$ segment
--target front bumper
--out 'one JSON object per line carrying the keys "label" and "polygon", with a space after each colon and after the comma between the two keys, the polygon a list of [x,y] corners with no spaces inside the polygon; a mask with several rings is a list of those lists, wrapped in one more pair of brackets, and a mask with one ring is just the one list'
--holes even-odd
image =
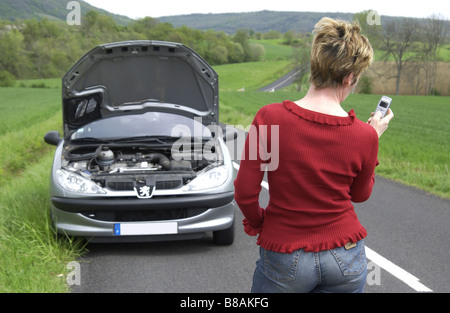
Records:
{"label": "front bumper", "polygon": [[[96,199],[52,197],[51,208],[52,219],[58,233],[79,237],[84,237],[92,241],[150,241],[184,239],[201,238],[205,232],[228,229],[233,225],[235,212],[234,192],[225,192],[227,193],[177,197],[156,197],[149,199],[123,199],[105,198]],[[121,229],[138,229],[140,234],[117,232]]]}

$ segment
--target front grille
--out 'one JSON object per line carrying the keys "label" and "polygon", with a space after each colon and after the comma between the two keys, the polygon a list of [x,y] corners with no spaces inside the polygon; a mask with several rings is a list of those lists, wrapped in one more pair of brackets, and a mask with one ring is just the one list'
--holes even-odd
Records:
{"label": "front grille", "polygon": [[159,190],[175,189],[179,187],[180,187],[181,183],[182,183],[181,180],[171,180],[169,181],[157,181],[155,185],[156,189]]}
{"label": "front grille", "polygon": [[165,209],[151,210],[133,211],[125,210],[110,212],[83,213],[83,215],[91,219],[102,221],[111,222],[133,222],[156,221],[170,220],[181,219],[192,217],[199,215],[209,210],[205,208],[189,208],[187,209]]}
{"label": "front grille", "polygon": [[[127,191],[134,190],[134,183],[132,182],[114,181],[110,181],[112,182],[107,182],[106,186],[110,189],[112,190],[121,191]],[[157,181],[155,184],[156,189],[159,190],[166,190],[175,189],[181,186],[183,181],[179,180],[166,180],[164,181]]]}
{"label": "front grille", "polygon": [[134,184],[131,182],[108,182],[107,185],[108,188],[112,190],[120,191],[124,191],[133,190]]}

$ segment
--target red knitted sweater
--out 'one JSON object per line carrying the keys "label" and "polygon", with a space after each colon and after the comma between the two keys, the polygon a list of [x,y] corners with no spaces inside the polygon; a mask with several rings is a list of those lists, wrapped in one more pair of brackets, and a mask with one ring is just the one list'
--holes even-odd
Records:
{"label": "red knitted sweater", "polygon": [[[374,170],[377,165],[378,137],[373,127],[357,119],[353,110],[348,113],[348,117],[341,117],[324,114],[304,109],[290,101],[263,106],[256,115],[246,140],[238,174],[235,183],[235,199],[244,215],[244,228],[246,233],[252,236],[259,235],[257,243],[266,249],[289,254],[298,249],[303,249],[308,252],[317,252],[343,246],[350,241],[356,242],[364,238],[367,233],[355,214],[352,202],[365,202],[370,196],[374,182]],[[259,206],[259,196],[264,173],[261,169],[261,165],[272,163],[267,172],[270,199],[266,210]],[[278,167],[274,167],[276,155],[278,149]],[[260,136],[260,140],[254,143],[253,136]],[[277,139],[272,133],[276,135],[277,125],[279,133]]]}

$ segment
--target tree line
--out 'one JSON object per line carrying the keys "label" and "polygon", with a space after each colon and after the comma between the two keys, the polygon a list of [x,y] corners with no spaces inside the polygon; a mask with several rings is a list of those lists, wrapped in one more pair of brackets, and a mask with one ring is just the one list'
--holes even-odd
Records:
{"label": "tree line", "polygon": [[[156,40],[180,42],[194,49],[212,65],[228,64],[262,60],[265,54],[264,47],[249,39],[281,39],[282,43],[293,47],[293,64],[298,66],[308,63],[313,36],[311,32],[299,33],[291,30],[284,33],[274,30],[263,33],[248,29],[240,29],[230,35],[222,31],[192,29],[186,26],[176,27],[169,23],[164,23],[155,18],[147,17],[132,22],[125,26],[116,23],[113,17],[89,10],[83,18],[80,26],[72,26],[60,21],[40,20],[32,19],[12,22],[8,20],[0,20],[0,81],[13,81],[17,79],[48,78],[60,77],[85,53],[99,44],[125,40]],[[407,81],[413,94],[436,94],[436,74],[439,58],[439,52],[444,45],[448,43],[449,22],[439,15],[434,15],[422,20],[406,18],[384,19],[378,24],[368,23],[367,15],[372,11],[364,11],[353,16],[353,20],[358,20],[364,34],[368,36],[375,50],[382,54],[377,56],[377,61],[391,60],[394,65],[389,72],[374,73],[381,78],[394,78],[396,83],[396,91],[398,95],[401,81]],[[372,77],[362,77],[360,86],[361,92],[370,93]],[[307,80],[307,69],[300,71],[298,87]]]}
{"label": "tree line", "polygon": [[6,80],[61,77],[81,56],[99,44],[127,40],[155,40],[179,42],[187,45],[199,53],[212,65],[257,61],[261,60],[265,53],[263,46],[249,42],[250,37],[248,32],[243,30],[238,31],[233,35],[228,35],[224,32],[211,30],[201,31],[184,26],[176,28],[169,23],[162,23],[156,19],[148,17],[134,21],[126,26],[118,25],[112,17],[93,11],[88,11],[82,20],[81,25],[70,26],[64,22],[45,19],[40,20],[32,19],[12,22],[8,20],[0,20],[0,79]]}
{"label": "tree line", "polygon": [[421,92],[427,95],[434,95],[437,93],[436,82],[436,75],[439,58],[439,53],[442,47],[448,43],[448,37],[450,28],[449,23],[444,17],[438,14],[434,14],[425,19],[419,19],[405,18],[389,20],[378,24],[368,23],[366,18],[371,11],[365,11],[354,15],[354,19],[359,21],[363,31],[367,36],[375,49],[382,52],[380,58],[382,61],[393,60],[394,65],[391,72],[395,74],[381,73],[376,73],[379,77],[394,78],[396,83],[395,89],[398,96],[400,88],[400,82],[405,80],[410,87],[411,93],[418,95]]}
{"label": "tree line", "polygon": [[[353,15],[353,20],[359,22],[363,34],[368,37],[377,55],[376,61],[393,61],[393,66],[384,71],[376,72],[372,71],[376,78],[386,80],[395,79],[395,91],[398,96],[400,89],[400,82],[406,82],[410,89],[410,93],[417,94],[422,93],[428,95],[434,95],[438,94],[436,86],[436,76],[439,60],[439,53],[443,46],[449,42],[450,22],[437,13],[425,19],[401,18],[384,18],[377,23],[371,23],[370,18],[371,10],[367,10]],[[282,39],[282,43],[293,47],[293,62],[299,69],[298,73],[297,90],[301,89],[301,84],[307,76],[307,70],[299,65],[308,64],[313,37],[311,33],[297,33],[291,30],[284,33],[277,31],[271,31],[263,34],[255,33],[255,38],[268,39]],[[363,76],[359,85],[359,93],[371,93],[371,82],[374,77]]]}

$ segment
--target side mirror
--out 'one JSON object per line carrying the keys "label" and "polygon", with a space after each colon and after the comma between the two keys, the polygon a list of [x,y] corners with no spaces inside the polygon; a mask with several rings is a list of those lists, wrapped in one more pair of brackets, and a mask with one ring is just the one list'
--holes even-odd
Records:
{"label": "side mirror", "polygon": [[238,132],[235,128],[230,126],[226,126],[224,129],[223,134],[223,140],[226,141],[231,140],[235,140],[238,136]]}
{"label": "side mirror", "polygon": [[62,139],[60,136],[59,132],[55,131],[50,131],[46,133],[44,137],[44,141],[48,144],[54,145],[58,145],[62,140]]}

